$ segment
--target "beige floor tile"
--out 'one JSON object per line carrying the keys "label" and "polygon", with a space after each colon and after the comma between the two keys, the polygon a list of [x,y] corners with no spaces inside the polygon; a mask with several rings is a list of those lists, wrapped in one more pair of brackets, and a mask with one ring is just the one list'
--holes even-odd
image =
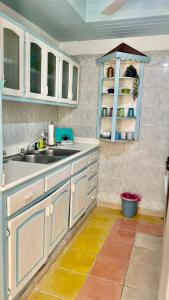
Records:
{"label": "beige floor tile", "polygon": [[157,300],[157,295],[152,294],[150,293],[146,293],[142,291],[135,289],[127,287],[124,287],[122,294],[121,300],[144,300],[142,299],[147,300]]}
{"label": "beige floor tile", "polygon": [[141,233],[137,233],[136,235],[135,242],[135,246],[144,248],[159,252],[163,251],[162,250],[162,238],[160,237],[151,236],[146,234]]}
{"label": "beige floor tile", "polygon": [[145,264],[148,265],[154,266],[159,269],[161,268],[162,254],[162,253],[148,249],[147,249],[140,247],[134,247],[132,253],[130,260],[131,264],[133,262],[140,262],[140,261]]}
{"label": "beige floor tile", "polygon": [[138,261],[140,262],[134,262],[129,264],[129,266],[126,278],[125,283],[126,286],[134,288],[145,291],[146,292],[153,293],[157,293],[158,291],[159,282],[160,278],[160,270],[155,267],[157,266],[152,266],[148,264],[143,264],[142,261]]}

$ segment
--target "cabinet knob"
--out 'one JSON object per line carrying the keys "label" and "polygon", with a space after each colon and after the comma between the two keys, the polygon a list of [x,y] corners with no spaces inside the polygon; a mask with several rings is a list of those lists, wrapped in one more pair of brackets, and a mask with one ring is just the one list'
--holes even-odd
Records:
{"label": "cabinet knob", "polygon": [[30,202],[28,201],[32,200],[33,196],[34,198],[34,194],[35,193],[31,192],[29,194],[25,196],[25,202]]}

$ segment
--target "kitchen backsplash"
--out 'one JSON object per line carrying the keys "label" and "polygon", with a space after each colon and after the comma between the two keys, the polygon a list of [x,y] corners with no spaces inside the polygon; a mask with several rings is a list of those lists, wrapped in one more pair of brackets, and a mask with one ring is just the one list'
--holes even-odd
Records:
{"label": "kitchen backsplash", "polygon": [[56,126],[57,125],[58,117],[58,108],[55,106],[43,105],[39,104],[21,103],[17,102],[3,101],[3,138],[4,148],[11,145],[16,144],[20,144],[29,143],[35,139],[38,138],[41,131],[48,129],[48,125],[52,120]]}

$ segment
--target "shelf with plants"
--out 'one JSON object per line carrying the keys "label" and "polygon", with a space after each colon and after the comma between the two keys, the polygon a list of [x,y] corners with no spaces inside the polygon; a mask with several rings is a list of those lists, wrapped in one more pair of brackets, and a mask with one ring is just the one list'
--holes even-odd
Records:
{"label": "shelf with plants", "polygon": [[[144,64],[150,62],[150,58],[136,50],[125,44],[121,44],[107,54],[98,59],[97,62],[99,65],[99,96],[98,111],[97,134],[97,138],[107,141],[116,142],[130,142],[139,139],[140,117],[141,113],[142,91],[144,72]],[[110,107],[112,110],[109,116]]]}

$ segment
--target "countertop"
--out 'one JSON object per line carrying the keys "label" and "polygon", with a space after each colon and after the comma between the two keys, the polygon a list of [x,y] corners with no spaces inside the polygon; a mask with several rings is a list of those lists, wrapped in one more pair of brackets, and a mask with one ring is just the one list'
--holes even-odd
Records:
{"label": "countertop", "polygon": [[0,187],[0,191],[5,191],[18,185],[37,176],[42,174],[75,159],[84,154],[98,147],[98,143],[94,143],[75,143],[71,145],[61,146],[56,146],[52,148],[63,149],[81,150],[80,151],[80,152],[74,154],[62,160],[55,163],[49,164],[30,163],[18,161],[14,161],[10,160],[4,165],[4,179],[5,185]]}

